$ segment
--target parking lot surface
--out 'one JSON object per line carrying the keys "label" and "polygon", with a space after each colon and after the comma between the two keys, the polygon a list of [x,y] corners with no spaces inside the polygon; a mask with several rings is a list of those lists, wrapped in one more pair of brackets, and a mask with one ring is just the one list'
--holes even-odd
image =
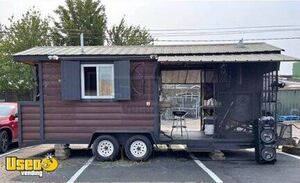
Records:
{"label": "parking lot surface", "polygon": [[[192,155],[182,149],[175,149],[171,150],[163,149],[156,149],[152,157],[146,162],[133,162],[128,160],[120,155],[119,160],[112,162],[98,162],[92,159],[92,151],[85,148],[79,147],[74,147],[70,158],[66,160],[61,160],[58,169],[52,173],[44,173],[42,178],[35,176],[21,176],[19,172],[6,172],[4,164],[4,156],[0,155],[1,175],[2,182],[11,182],[15,181],[30,182],[66,182],[70,181],[81,182],[209,182],[217,182],[242,183],[259,182],[263,183],[274,182],[285,182],[298,183],[300,179],[300,157],[292,157],[285,154],[278,153],[278,162],[274,165],[258,165],[254,160],[254,154],[253,150],[225,151],[226,160],[222,161],[214,161],[210,159],[207,153],[193,153]],[[19,150],[7,155],[21,157],[33,157],[44,158],[47,153],[53,153],[53,145],[42,145]]]}

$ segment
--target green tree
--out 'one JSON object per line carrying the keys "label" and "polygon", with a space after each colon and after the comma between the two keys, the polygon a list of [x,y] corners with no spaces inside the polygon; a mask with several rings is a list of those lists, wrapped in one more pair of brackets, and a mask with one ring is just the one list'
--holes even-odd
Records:
{"label": "green tree", "polygon": [[14,20],[14,18],[9,18],[9,22],[8,26],[4,26],[3,30],[4,34],[1,40],[0,49],[0,91],[21,91],[30,90],[34,89],[35,85],[33,69],[30,65],[26,64],[19,63],[14,61],[12,55],[17,52],[25,50],[35,46],[43,46],[51,44],[51,29],[49,25],[49,18],[41,18],[41,15],[39,11],[33,9],[29,9],[19,20]]}
{"label": "green tree", "polygon": [[54,43],[57,45],[64,45],[64,44],[73,46],[80,45],[80,41],[79,36],[81,32],[84,33],[84,41],[85,45],[103,45],[105,40],[106,25],[106,21],[105,8],[99,0],[66,0],[66,7],[60,5],[55,12],[59,17],[59,21],[55,22],[56,28],[54,35]]}
{"label": "green tree", "polygon": [[[4,35],[3,30],[3,26],[0,22],[0,39],[1,41]],[[0,42],[0,44],[1,44],[1,43]]]}
{"label": "green tree", "polygon": [[125,18],[123,17],[119,25],[114,25],[111,30],[108,30],[108,43],[111,45],[145,45],[150,44],[153,40],[153,39],[150,34],[146,29],[147,28],[142,28],[139,26],[128,26],[125,21]]}

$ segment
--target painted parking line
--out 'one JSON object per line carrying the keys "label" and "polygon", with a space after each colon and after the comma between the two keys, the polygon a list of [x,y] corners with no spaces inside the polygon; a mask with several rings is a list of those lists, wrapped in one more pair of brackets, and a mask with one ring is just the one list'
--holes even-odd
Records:
{"label": "painted parking line", "polygon": [[[291,157],[295,158],[300,160],[300,156],[295,155],[287,153],[281,151],[277,151],[277,153],[285,155]],[[255,152],[255,150],[253,149],[246,149],[246,151]]]}
{"label": "painted parking line", "polygon": [[92,163],[95,158],[94,156],[92,157],[78,170],[71,178],[67,183],[74,183],[78,178],[91,163]]}
{"label": "painted parking line", "polygon": [[223,181],[212,171],[208,168],[198,159],[191,153],[189,153],[190,156],[198,166],[204,170],[216,183],[223,183]]}
{"label": "painted parking line", "polygon": [[300,160],[300,157],[298,156],[287,153],[283,152],[282,153],[281,151],[277,153],[283,154],[287,156],[295,158]]}
{"label": "painted parking line", "polygon": [[[188,152],[190,156],[198,166],[202,169],[217,183],[223,183],[223,181],[211,170],[207,167],[196,157],[190,152]],[[179,147],[180,148],[184,150],[186,150],[186,147],[182,145],[178,145]]]}
{"label": "painted parking line", "polygon": [[23,150],[35,147],[36,146],[30,146],[22,148],[21,148],[10,151],[6,153],[0,155],[0,158],[7,155],[11,154],[15,152],[17,152],[21,150]]}

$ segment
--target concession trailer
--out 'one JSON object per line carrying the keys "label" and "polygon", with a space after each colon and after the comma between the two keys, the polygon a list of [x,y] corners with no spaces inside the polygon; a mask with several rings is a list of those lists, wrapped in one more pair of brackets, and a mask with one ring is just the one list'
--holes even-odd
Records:
{"label": "concession trailer", "polygon": [[153,145],[160,144],[184,144],[188,151],[207,151],[252,148],[256,148],[256,158],[259,163],[275,162],[276,158],[277,137],[276,126],[276,112],[277,90],[281,86],[278,80],[278,71],[280,62],[291,61],[298,61],[298,59],[281,54],[283,49],[264,43],[241,43],[235,44],[177,45],[121,46],[79,46],[35,47],[18,53],[13,56],[16,61],[32,65],[36,73],[37,89],[36,100],[29,102],[23,101],[19,103],[19,143],[23,146],[35,144],[89,144],[98,160],[114,160],[122,147],[129,159],[137,161],[147,160],[152,153]]}

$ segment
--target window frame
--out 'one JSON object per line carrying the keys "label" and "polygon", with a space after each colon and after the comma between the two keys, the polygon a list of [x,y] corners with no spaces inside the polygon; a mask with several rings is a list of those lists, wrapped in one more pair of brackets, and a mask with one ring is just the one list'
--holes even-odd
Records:
{"label": "window frame", "polygon": [[[81,64],[81,98],[84,99],[114,99],[115,97],[115,83],[114,78],[115,80],[114,71],[114,64]],[[106,96],[100,96],[100,92],[99,90],[100,86],[99,82],[99,78],[100,68],[102,67],[111,67],[112,73],[111,72],[112,88],[112,95]],[[84,68],[86,67],[96,67],[96,88],[97,96],[89,96],[85,95],[85,83]]]}

